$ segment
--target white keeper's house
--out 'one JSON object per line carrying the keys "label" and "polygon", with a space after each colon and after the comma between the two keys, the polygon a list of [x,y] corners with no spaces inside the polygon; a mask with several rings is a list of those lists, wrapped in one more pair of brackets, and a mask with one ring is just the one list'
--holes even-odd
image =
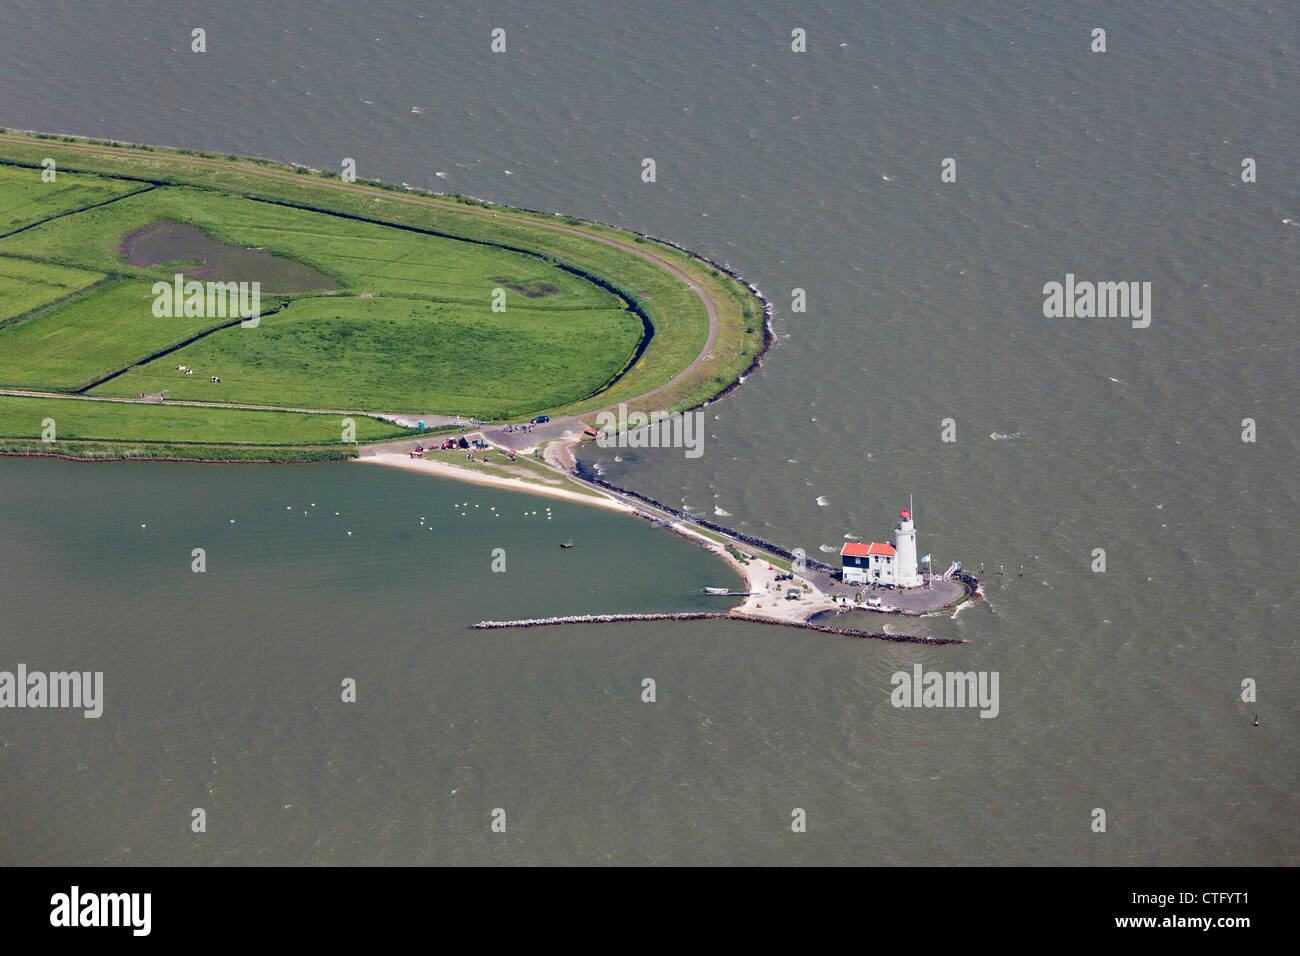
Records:
{"label": "white keeper's house", "polygon": [[904,510],[895,529],[895,544],[847,542],[842,549],[842,576],[845,584],[887,585],[904,588],[919,587],[924,583],[918,568],[915,528],[909,511]]}

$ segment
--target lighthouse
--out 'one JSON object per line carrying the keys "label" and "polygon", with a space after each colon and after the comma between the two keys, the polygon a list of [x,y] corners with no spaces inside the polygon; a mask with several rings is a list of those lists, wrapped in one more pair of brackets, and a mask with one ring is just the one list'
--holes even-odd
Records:
{"label": "lighthouse", "polygon": [[916,544],[916,533],[910,510],[903,510],[895,531],[894,583],[899,587],[909,588],[922,586],[923,580],[918,570]]}
{"label": "lighthouse", "polygon": [[879,585],[906,588],[919,587],[924,583],[918,569],[915,530],[910,509],[902,511],[895,532],[895,541],[893,545],[877,542],[869,544],[849,542],[842,547],[842,580],[847,584]]}

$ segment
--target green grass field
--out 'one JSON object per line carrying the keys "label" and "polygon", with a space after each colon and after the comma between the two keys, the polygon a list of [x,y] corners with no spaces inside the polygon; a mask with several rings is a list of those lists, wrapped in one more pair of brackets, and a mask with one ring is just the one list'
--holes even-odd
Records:
{"label": "green grass field", "polygon": [[31,311],[83,290],[104,278],[102,273],[10,258],[0,256],[0,326]]}
{"label": "green grass field", "polygon": [[[466,414],[488,419],[505,417],[562,402],[574,394],[593,391],[618,372],[640,338],[640,323],[628,313],[615,310],[558,311],[518,309],[499,314],[467,315],[462,307],[412,299],[318,297],[297,300],[283,312],[263,318],[257,329],[235,327],[219,331],[91,390],[90,394],[127,397],[168,388],[172,399],[288,406]],[[178,363],[197,370],[192,377],[175,371]],[[221,377],[218,386],[209,382],[209,375]]]}
{"label": "green grass field", "polygon": [[[164,219],[196,225],[214,239],[246,248],[264,249],[311,266],[338,281],[345,292],[417,296],[464,304],[472,311],[489,312],[494,288],[503,287],[507,309],[619,308],[622,303],[601,288],[529,255],[333,216],[184,187],[164,187],[91,210],[50,221],[0,241],[0,252],[154,279],[171,277],[176,268],[132,266],[119,250],[124,236]],[[501,279],[524,288],[544,284],[560,291],[533,299],[502,284]],[[261,279],[264,292],[279,292],[268,279]]]}
{"label": "green grass field", "polygon": [[[199,332],[224,323],[227,319],[154,317],[152,310],[153,297],[148,282],[128,279],[118,281],[72,303],[0,329],[0,387],[47,391],[72,391],[141,360],[160,349],[181,342]],[[198,400],[219,400],[209,390]]]}
{"label": "green grass field", "polygon": [[[37,398],[0,395],[0,439],[42,439],[46,419],[54,419],[55,442],[46,450],[59,453],[61,443],[80,440],[181,442],[255,445],[342,444],[343,419],[336,415],[78,400],[73,398]],[[420,432],[371,418],[355,417],[356,440],[360,443],[416,435]]]}
{"label": "green grass field", "polygon": [[[0,132],[0,214],[33,226],[8,237],[0,227],[0,385],[49,390],[75,390],[112,372],[125,372],[93,392],[127,396],[168,388],[171,398],[301,407],[476,415],[491,419],[586,413],[623,400],[642,410],[676,410],[700,404],[736,380],[765,345],[761,304],[743,284],[682,251],[610,227],[368,182],[349,184],[268,161]],[[154,321],[139,290],[179,269],[174,264],[132,265],[121,252],[123,236],[161,221],[186,223],[231,246],[246,265],[255,249],[317,269],[337,285],[336,291],[293,293],[284,312],[264,317],[259,329],[226,328],[143,366],[143,358],[190,336],[202,319]],[[699,355],[709,330],[702,300],[669,267],[686,274],[709,294],[718,309],[718,337],[707,358],[678,382],[637,403],[638,397],[670,381]],[[649,319],[655,333],[637,362],[627,367],[641,337],[640,319],[625,308],[630,301]],[[41,183],[39,163],[48,154],[60,163],[58,184]],[[100,287],[73,285],[97,273],[118,280]],[[263,309],[271,308],[274,270],[263,284]],[[506,312],[489,308],[496,288],[504,289]],[[595,397],[586,397],[619,373],[618,381]],[[193,377],[175,372],[178,363],[197,369]]]}
{"label": "green grass field", "polygon": [[57,171],[54,183],[43,182],[39,171],[20,169],[9,166],[0,166],[0,237],[47,218],[82,209],[121,196],[148,188],[148,184]]}

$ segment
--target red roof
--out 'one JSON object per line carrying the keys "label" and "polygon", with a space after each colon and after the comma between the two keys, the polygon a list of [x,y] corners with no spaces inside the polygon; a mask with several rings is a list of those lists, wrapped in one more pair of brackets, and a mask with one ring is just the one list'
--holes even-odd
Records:
{"label": "red roof", "polygon": [[910,515],[908,509],[901,512],[900,518],[904,520],[910,520]]}
{"label": "red roof", "polygon": [[896,553],[894,547],[888,544],[878,543],[865,544],[853,542],[849,542],[844,545],[841,552],[841,556],[865,557],[872,555],[885,555],[892,556]]}

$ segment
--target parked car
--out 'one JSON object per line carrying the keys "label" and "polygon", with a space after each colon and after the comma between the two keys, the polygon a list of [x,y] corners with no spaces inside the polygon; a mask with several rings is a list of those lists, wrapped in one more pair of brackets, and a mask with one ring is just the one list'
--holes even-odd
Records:
{"label": "parked car", "polygon": [[538,425],[548,423],[550,420],[549,416],[544,415],[540,415],[531,420],[531,424]]}

